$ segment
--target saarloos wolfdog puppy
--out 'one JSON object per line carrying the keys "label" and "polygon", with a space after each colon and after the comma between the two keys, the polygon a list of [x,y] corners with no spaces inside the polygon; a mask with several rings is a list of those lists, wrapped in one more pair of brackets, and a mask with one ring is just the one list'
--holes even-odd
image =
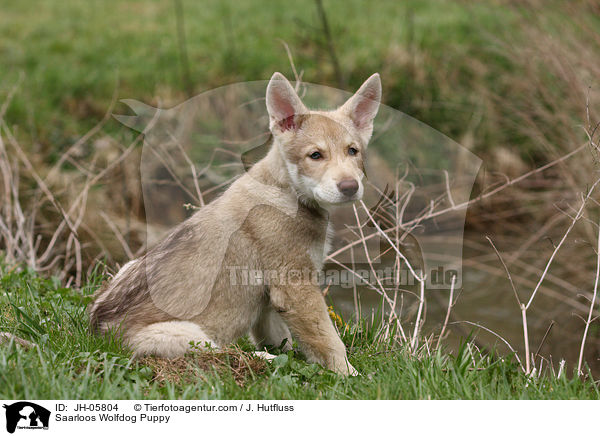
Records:
{"label": "saarloos wolfdog puppy", "polygon": [[[136,356],[153,355],[170,358],[184,355],[192,342],[217,347],[226,345],[248,333],[260,349],[266,345],[290,347],[293,335],[307,359],[342,374],[358,374],[347,359],[346,350],[331,321],[321,289],[312,281],[290,279],[298,272],[321,270],[329,247],[328,210],[337,205],[362,199],[365,155],[381,97],[380,75],[373,74],[348,101],[334,111],[315,111],[307,109],[285,77],[275,72],[267,86],[266,101],[273,141],[267,155],[255,164],[219,197],[179,225],[163,240],[142,257],[125,264],[112,280],[98,291],[90,308],[91,326],[97,332],[117,331]],[[269,271],[271,280],[251,283],[237,276],[244,271]]]}

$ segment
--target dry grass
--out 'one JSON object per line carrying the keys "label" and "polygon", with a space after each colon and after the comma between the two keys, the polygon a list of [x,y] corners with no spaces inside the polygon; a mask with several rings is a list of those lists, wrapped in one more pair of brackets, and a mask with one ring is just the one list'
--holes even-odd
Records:
{"label": "dry grass", "polygon": [[[64,153],[54,165],[50,166],[34,155],[26,153],[9,126],[0,119],[0,211],[0,244],[6,261],[10,264],[24,264],[36,271],[56,275],[68,285],[80,286],[87,275],[99,260],[106,259],[110,264],[126,259],[128,255],[139,255],[145,244],[145,227],[139,217],[132,219],[131,215],[141,210],[141,194],[137,193],[131,196],[138,199],[136,208],[134,203],[122,204],[123,198],[128,198],[131,189],[139,190],[139,178],[134,169],[139,159],[139,145],[144,135],[138,135],[128,146],[121,146],[113,140],[102,137],[95,140],[96,150],[93,156],[83,159],[76,159],[77,150],[96,136],[112,111],[112,104],[105,118]],[[76,168],[69,171],[62,168],[68,164]],[[123,196],[115,196],[113,192],[119,192]],[[127,255],[119,255],[119,248]],[[111,211],[109,215],[102,211]]]}
{"label": "dry grass", "polygon": [[198,377],[206,382],[206,376],[215,373],[221,377],[231,376],[239,387],[243,387],[248,378],[263,374],[267,367],[265,360],[236,348],[215,350],[196,350],[189,353],[184,357],[169,359],[154,357],[146,357],[140,360],[140,364],[149,366],[153,373],[152,381],[161,384],[169,382],[179,385],[197,383]]}

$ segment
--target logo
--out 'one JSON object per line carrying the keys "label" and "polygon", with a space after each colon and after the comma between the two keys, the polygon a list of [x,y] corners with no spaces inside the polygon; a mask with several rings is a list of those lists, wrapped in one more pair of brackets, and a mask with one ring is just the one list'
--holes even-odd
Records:
{"label": "logo", "polygon": [[9,433],[14,433],[16,429],[48,429],[50,416],[51,412],[45,408],[34,403],[23,401],[3,406],[6,410],[6,428]]}

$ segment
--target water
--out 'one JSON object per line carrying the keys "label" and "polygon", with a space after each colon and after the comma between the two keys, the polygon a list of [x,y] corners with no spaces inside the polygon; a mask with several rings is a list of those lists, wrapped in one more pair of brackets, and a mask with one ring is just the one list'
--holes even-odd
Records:
{"label": "water", "polygon": [[[519,354],[524,361],[523,326],[520,309],[505,271],[480,232],[466,232],[465,238],[462,288],[455,290],[455,304],[451,311],[450,324],[447,329],[450,333],[444,343],[452,349],[472,333],[477,344],[488,349],[496,348],[501,354],[510,354],[510,349],[495,336],[464,321],[482,325],[504,338]],[[537,366],[544,357],[544,367],[551,363],[556,369],[561,358],[567,359],[567,368],[574,368],[577,362],[585,323],[578,316],[586,317],[590,302],[577,293],[577,289],[592,289],[594,268],[590,268],[585,277],[578,277],[581,287],[562,279],[567,273],[573,257],[572,253],[567,252],[557,256],[547,277],[527,312],[530,350],[536,357]],[[347,321],[356,317],[355,301],[359,300],[361,316],[366,319],[379,321],[390,316],[389,305],[383,304],[381,295],[364,285],[356,287],[356,298],[353,288],[331,287],[328,293],[336,309]],[[534,251],[532,260],[525,256],[525,267],[518,263],[511,264],[513,278],[522,302],[527,302],[539,278],[552,249]],[[445,318],[448,306],[449,290],[430,290],[426,291],[426,313],[422,330],[424,334],[439,334]],[[412,332],[418,301],[418,286],[404,286],[402,312],[395,310],[403,322],[404,330]],[[595,373],[600,372],[600,330],[593,324],[586,343],[585,359]],[[340,268],[329,263],[325,268]],[[393,299],[394,292],[387,293]]]}

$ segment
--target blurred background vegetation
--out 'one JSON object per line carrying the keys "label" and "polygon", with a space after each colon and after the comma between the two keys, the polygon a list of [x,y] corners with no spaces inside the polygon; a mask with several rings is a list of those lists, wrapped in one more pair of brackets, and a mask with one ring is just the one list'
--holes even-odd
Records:
{"label": "blurred background vegetation", "polygon": [[[290,65],[281,41],[288,43],[299,69],[305,70],[303,80],[352,90],[376,70],[382,74],[385,103],[425,122],[461,143],[468,134],[474,151],[485,154],[495,148],[507,148],[528,162],[546,159],[545,141],[551,141],[557,149],[572,146],[568,133],[584,120],[586,93],[600,70],[598,61],[600,19],[598,2],[545,2],[385,1],[374,4],[358,0],[323,2],[331,40],[327,38],[316,2],[279,5],[266,1],[181,1],[187,66],[182,61],[182,50],[178,41],[177,2],[166,0],[128,1],[32,1],[4,0],[0,14],[0,48],[1,94],[4,98],[19,75],[24,74],[24,83],[5,116],[46,156],[61,152],[102,118],[115,91],[121,99],[129,97],[156,103],[159,97],[164,105],[175,104],[187,96],[233,82],[268,79],[274,70],[291,76]],[[537,129],[540,138],[530,132]]]}
{"label": "blurred background vegetation", "polygon": [[[598,120],[600,63],[600,4],[596,1],[386,1],[334,0],[296,2],[189,0],[85,0],[39,1],[3,0],[0,9],[0,118],[11,133],[56,199],[67,206],[94,173],[109,168],[88,193],[90,200],[81,212],[79,238],[84,258],[65,262],[75,252],[66,235],[56,249],[64,259],[44,269],[52,271],[59,265],[59,277],[66,281],[79,265],[91,268],[102,258],[112,265],[144,248],[144,213],[139,183],[139,147],[113,165],[137,134],[111,118],[102,121],[115,100],[131,98],[169,108],[194,95],[229,83],[268,79],[275,70],[293,78],[285,42],[304,81],[354,90],[374,71],[382,74],[384,103],[430,125],[481,157],[485,161],[474,196],[495,180],[513,177],[565,155],[588,141],[585,130]],[[491,327],[508,330],[507,338],[520,341],[520,317],[503,269],[484,237],[490,233],[501,252],[510,254],[515,281],[530,291],[568,222],[555,204],[576,202],[588,184],[597,160],[593,148],[543,174],[469,209],[465,247],[465,265],[472,272],[457,310],[464,318],[485,320]],[[572,315],[584,313],[595,271],[595,228],[584,221],[556,261],[559,266],[531,319],[533,342],[539,343],[551,319],[557,322],[550,351],[564,356],[576,350],[582,326]],[[36,236],[40,235],[39,250],[46,248],[62,217],[50,200],[42,196],[32,171],[21,171],[17,196]],[[597,328],[589,360],[596,363],[600,352]],[[4,178],[5,202],[16,202]],[[103,124],[83,141],[79,139],[99,123]],[[116,102],[115,112],[127,113],[127,108]],[[24,159],[15,159],[14,170],[24,166]],[[99,210],[111,215],[112,222],[101,218]],[[59,173],[50,170],[59,161]],[[548,297],[554,292],[565,298]]]}

